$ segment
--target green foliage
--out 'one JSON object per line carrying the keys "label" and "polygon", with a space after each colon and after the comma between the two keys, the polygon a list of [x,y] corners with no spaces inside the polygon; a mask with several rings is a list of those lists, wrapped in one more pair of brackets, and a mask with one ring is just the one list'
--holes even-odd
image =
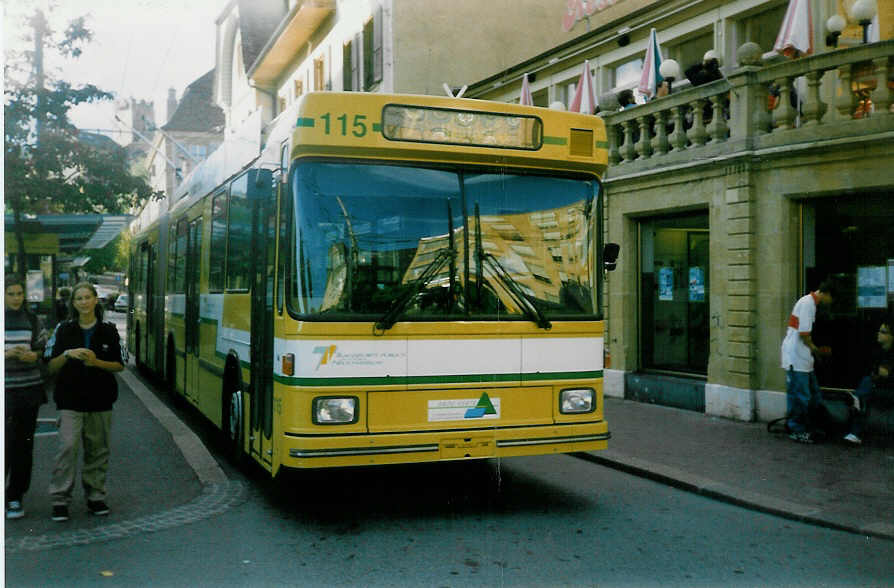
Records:
{"label": "green foliage", "polygon": [[101,274],[107,272],[125,272],[127,265],[126,258],[122,265],[119,254],[122,239],[121,234],[102,248],[89,251],[90,259],[83,268],[90,274]]}
{"label": "green foliage", "polygon": [[[73,59],[80,55],[81,45],[93,39],[83,17],[73,20],[61,35],[51,29],[41,11],[37,10],[27,23],[37,41],[35,51],[11,56],[20,60],[5,67],[5,118],[4,189],[6,208],[14,213],[17,220],[25,213],[127,213],[154,194],[145,179],[131,174],[124,150],[112,141],[97,135],[79,132],[69,119],[71,109],[80,104],[112,99],[114,95],[89,84],[77,88],[63,80],[44,79],[43,70],[43,52],[47,50]],[[24,81],[15,78],[24,71],[34,71],[35,75]]]}

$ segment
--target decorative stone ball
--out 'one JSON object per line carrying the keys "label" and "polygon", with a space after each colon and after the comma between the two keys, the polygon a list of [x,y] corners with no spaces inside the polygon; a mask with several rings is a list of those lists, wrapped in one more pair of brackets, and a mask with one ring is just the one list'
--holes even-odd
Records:
{"label": "decorative stone ball", "polygon": [[747,42],[738,48],[737,56],[740,66],[760,66],[762,63],[761,59],[763,52],[760,46],[754,42]]}

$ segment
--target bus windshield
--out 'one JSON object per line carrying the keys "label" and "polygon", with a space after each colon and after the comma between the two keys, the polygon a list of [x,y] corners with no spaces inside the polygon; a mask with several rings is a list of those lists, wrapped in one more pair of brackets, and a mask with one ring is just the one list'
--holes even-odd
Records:
{"label": "bus windshield", "polygon": [[530,320],[546,327],[554,319],[592,319],[596,314],[593,248],[596,207],[600,187],[596,178],[512,173],[500,169],[423,167],[400,165],[302,161],[294,167],[291,181],[294,217],[291,244],[294,263],[289,291],[291,312],[309,320],[373,321],[385,330],[398,320]]}

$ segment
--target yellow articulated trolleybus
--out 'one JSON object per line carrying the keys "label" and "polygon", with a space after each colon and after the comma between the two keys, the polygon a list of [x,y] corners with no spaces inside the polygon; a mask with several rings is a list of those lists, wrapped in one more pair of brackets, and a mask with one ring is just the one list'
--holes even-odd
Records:
{"label": "yellow articulated trolleybus", "polygon": [[[351,93],[310,93],[280,118],[280,131],[272,131],[260,156],[238,171],[201,172],[224,180],[184,194],[165,218],[134,239],[135,271],[152,266],[156,274],[131,281],[163,290],[164,318],[161,329],[142,343],[158,349],[139,358],[224,431],[236,456],[250,456],[274,475],[282,468],[309,468],[503,457],[605,449],[610,436],[603,410],[603,325],[600,295],[604,267],[613,267],[618,246],[602,244],[600,175],[607,163],[605,131],[600,118],[546,109],[451,98]],[[153,266],[149,253],[154,249],[161,254]]]}

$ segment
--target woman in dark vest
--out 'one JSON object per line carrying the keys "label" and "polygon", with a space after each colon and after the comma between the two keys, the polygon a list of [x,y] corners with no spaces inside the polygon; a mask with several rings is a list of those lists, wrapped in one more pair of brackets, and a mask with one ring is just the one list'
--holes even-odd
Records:
{"label": "woman in dark vest", "polygon": [[16,276],[7,276],[5,281],[5,472],[7,481],[6,490],[6,518],[11,519],[22,518],[25,513],[22,500],[30,485],[33,460],[34,436],[39,408],[47,400],[41,369],[41,361],[46,341],[46,333],[39,319],[25,308],[25,282]]}
{"label": "woman in dark vest", "polygon": [[83,445],[83,464],[81,477],[86,496],[88,512],[95,515],[105,515],[110,512],[106,502],[106,480],[110,454],[109,441],[113,403],[117,400],[118,390],[114,372],[123,370],[119,334],[112,323],[102,321],[103,313],[95,288],[89,283],[84,282],[74,286],[69,303],[70,319],[59,324],[47,346],[50,373],[59,373],[55,385],[54,398],[59,414],[59,446],[49,491],[53,505],[52,517],[55,522],[69,520],[69,510],[75,479],[79,446]]}

